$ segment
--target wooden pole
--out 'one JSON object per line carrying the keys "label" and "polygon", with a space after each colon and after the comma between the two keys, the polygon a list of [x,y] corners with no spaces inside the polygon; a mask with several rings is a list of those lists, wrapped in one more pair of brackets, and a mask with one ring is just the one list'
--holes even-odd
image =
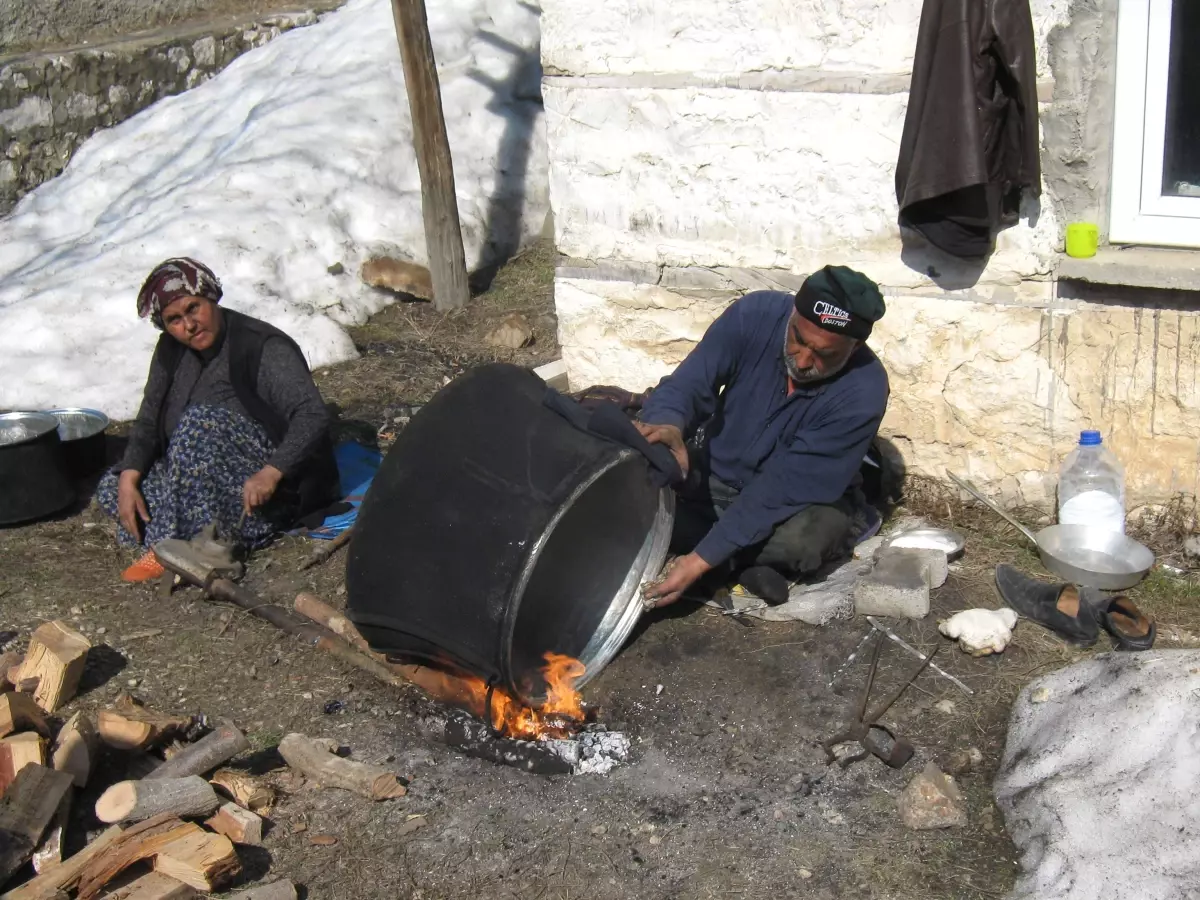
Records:
{"label": "wooden pole", "polygon": [[391,0],[411,114],[414,146],[422,188],[422,208],[429,266],[433,283],[434,307],[440,311],[462,307],[469,301],[469,289],[451,158],[434,56],[429,33],[424,0]]}

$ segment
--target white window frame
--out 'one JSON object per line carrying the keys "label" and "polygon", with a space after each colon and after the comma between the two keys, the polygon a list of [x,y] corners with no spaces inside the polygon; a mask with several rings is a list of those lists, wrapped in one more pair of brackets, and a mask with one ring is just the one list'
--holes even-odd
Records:
{"label": "white window frame", "polygon": [[1200,248],[1200,198],[1161,195],[1167,100],[1172,2],[1185,3],[1197,0],[1120,0],[1116,68],[1116,88],[1109,239],[1113,243],[1131,243]]}

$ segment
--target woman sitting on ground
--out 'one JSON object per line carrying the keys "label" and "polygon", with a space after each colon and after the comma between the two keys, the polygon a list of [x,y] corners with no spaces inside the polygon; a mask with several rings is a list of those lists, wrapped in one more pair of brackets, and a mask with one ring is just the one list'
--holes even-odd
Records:
{"label": "woman sitting on ground", "polygon": [[138,294],[138,313],[164,332],[154,352],[142,402],[122,463],[103,477],[98,489],[98,504],[118,521],[121,544],[147,546],[148,552],[122,574],[126,581],[145,581],[164,572],[150,547],[167,538],[191,539],[209,524],[247,549],[262,546],[279,530],[337,499],[338,485],[327,412],[299,346],[283,332],[259,320],[218,306],[223,290],[210,268],[187,257],[165,260],[152,271]]}

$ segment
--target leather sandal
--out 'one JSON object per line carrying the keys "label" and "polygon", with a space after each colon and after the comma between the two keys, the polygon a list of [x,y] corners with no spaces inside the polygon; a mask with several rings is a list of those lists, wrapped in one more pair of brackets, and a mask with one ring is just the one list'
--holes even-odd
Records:
{"label": "leather sandal", "polygon": [[1109,599],[1106,606],[1101,610],[1101,623],[1110,636],[1116,650],[1129,651],[1142,651],[1152,649],[1156,636],[1156,626],[1154,620],[1142,613],[1124,594]]}
{"label": "leather sandal", "polygon": [[1002,564],[996,567],[995,580],[1001,599],[1020,615],[1045,627],[1075,646],[1089,647],[1095,644],[1099,635],[1098,609],[1104,602],[1103,597],[1093,589],[1080,587],[1070,584],[1048,584],[1026,575],[1012,566]]}

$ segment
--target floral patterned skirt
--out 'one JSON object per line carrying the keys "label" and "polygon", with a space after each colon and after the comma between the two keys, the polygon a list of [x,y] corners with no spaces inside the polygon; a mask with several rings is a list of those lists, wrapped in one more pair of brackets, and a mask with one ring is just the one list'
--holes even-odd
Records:
{"label": "floral patterned skirt", "polygon": [[[118,524],[118,536],[120,544],[150,546],[167,538],[191,539],[210,523],[215,522],[219,536],[228,536],[247,548],[265,545],[282,524],[271,503],[242,520],[244,482],[265,465],[274,449],[263,425],[222,407],[199,405],[187,408],[171,436],[166,456],[156,460],[139,485],[150,514],[142,542]],[[103,476],[97,488],[96,500],[107,515],[118,518],[118,471],[110,471]]]}

